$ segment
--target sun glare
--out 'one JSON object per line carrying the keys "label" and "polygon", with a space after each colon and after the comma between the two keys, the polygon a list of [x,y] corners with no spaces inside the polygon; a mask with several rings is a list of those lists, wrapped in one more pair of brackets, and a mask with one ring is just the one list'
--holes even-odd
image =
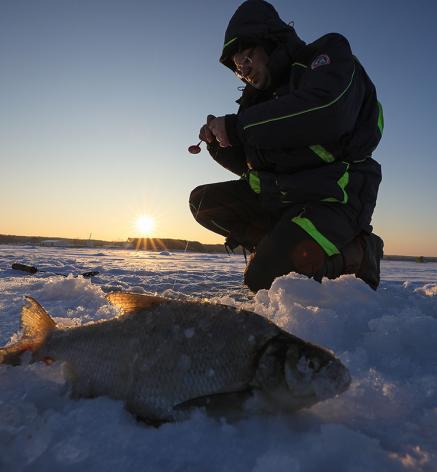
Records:
{"label": "sun glare", "polygon": [[143,215],[139,217],[138,217],[136,221],[136,228],[142,237],[143,236],[150,236],[153,232],[155,228],[155,221],[153,217],[147,215]]}

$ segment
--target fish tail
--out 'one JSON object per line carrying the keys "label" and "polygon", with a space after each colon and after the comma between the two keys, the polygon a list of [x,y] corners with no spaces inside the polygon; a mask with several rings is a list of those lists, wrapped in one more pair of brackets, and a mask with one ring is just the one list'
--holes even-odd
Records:
{"label": "fish tail", "polygon": [[21,326],[23,333],[22,337],[15,343],[0,349],[0,364],[5,363],[15,365],[19,364],[21,354],[26,351],[35,351],[43,344],[49,333],[56,328],[56,324],[46,311],[36,300],[31,297],[26,297],[27,304],[21,309]]}

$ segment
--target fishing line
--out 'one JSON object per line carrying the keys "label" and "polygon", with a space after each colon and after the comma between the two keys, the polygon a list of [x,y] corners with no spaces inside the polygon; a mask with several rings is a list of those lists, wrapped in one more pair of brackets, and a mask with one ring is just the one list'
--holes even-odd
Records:
{"label": "fishing line", "polygon": [[[201,208],[202,204],[204,198],[206,193],[206,189],[204,188],[203,190],[201,199],[195,215],[195,220],[197,221],[198,214]],[[189,242],[189,241],[187,238],[185,248],[183,253],[184,255],[186,254]],[[174,281],[172,288],[172,292],[174,289],[175,285],[177,281],[177,279],[175,276]]]}

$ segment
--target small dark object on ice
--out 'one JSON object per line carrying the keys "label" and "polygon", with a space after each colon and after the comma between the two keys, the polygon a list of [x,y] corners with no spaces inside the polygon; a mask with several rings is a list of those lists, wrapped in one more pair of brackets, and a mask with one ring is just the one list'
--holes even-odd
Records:
{"label": "small dark object on ice", "polygon": [[[50,273],[50,271],[46,271],[40,270],[34,266],[30,266],[19,263],[13,263],[12,265],[12,269],[21,271],[26,272],[30,274],[34,274],[38,272]],[[90,278],[99,274],[99,272],[97,271],[90,271],[80,274],[80,275],[85,278]],[[60,276],[67,277],[67,275],[65,274],[58,273],[54,273],[54,275],[58,275]]]}
{"label": "small dark object on ice", "polygon": [[12,265],[12,269],[21,271],[26,272],[32,274],[34,274],[38,272],[38,270],[36,267],[24,265],[24,264],[17,263],[13,263]]}

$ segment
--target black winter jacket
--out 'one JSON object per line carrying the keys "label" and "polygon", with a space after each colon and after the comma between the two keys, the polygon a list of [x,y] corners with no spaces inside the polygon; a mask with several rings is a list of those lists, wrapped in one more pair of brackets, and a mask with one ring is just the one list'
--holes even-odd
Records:
{"label": "black winter jacket", "polygon": [[226,168],[241,176],[247,176],[253,190],[262,195],[276,195],[277,205],[284,206],[297,203],[318,202],[348,206],[361,229],[371,231],[370,223],[381,178],[380,166],[371,156],[381,137],[383,128],[382,108],[377,100],[375,88],[362,66],[352,53],[348,41],[341,34],[331,33],[307,45],[298,38],[293,28],[284,23],[270,4],[261,0],[248,0],[241,5],[232,18],[227,29],[221,62],[233,69],[232,55],[240,48],[267,42],[272,45],[269,67],[273,82],[267,91],[259,91],[247,84],[240,99],[238,114],[226,116],[226,129],[233,147],[221,149],[216,143],[208,147],[213,158]]}

